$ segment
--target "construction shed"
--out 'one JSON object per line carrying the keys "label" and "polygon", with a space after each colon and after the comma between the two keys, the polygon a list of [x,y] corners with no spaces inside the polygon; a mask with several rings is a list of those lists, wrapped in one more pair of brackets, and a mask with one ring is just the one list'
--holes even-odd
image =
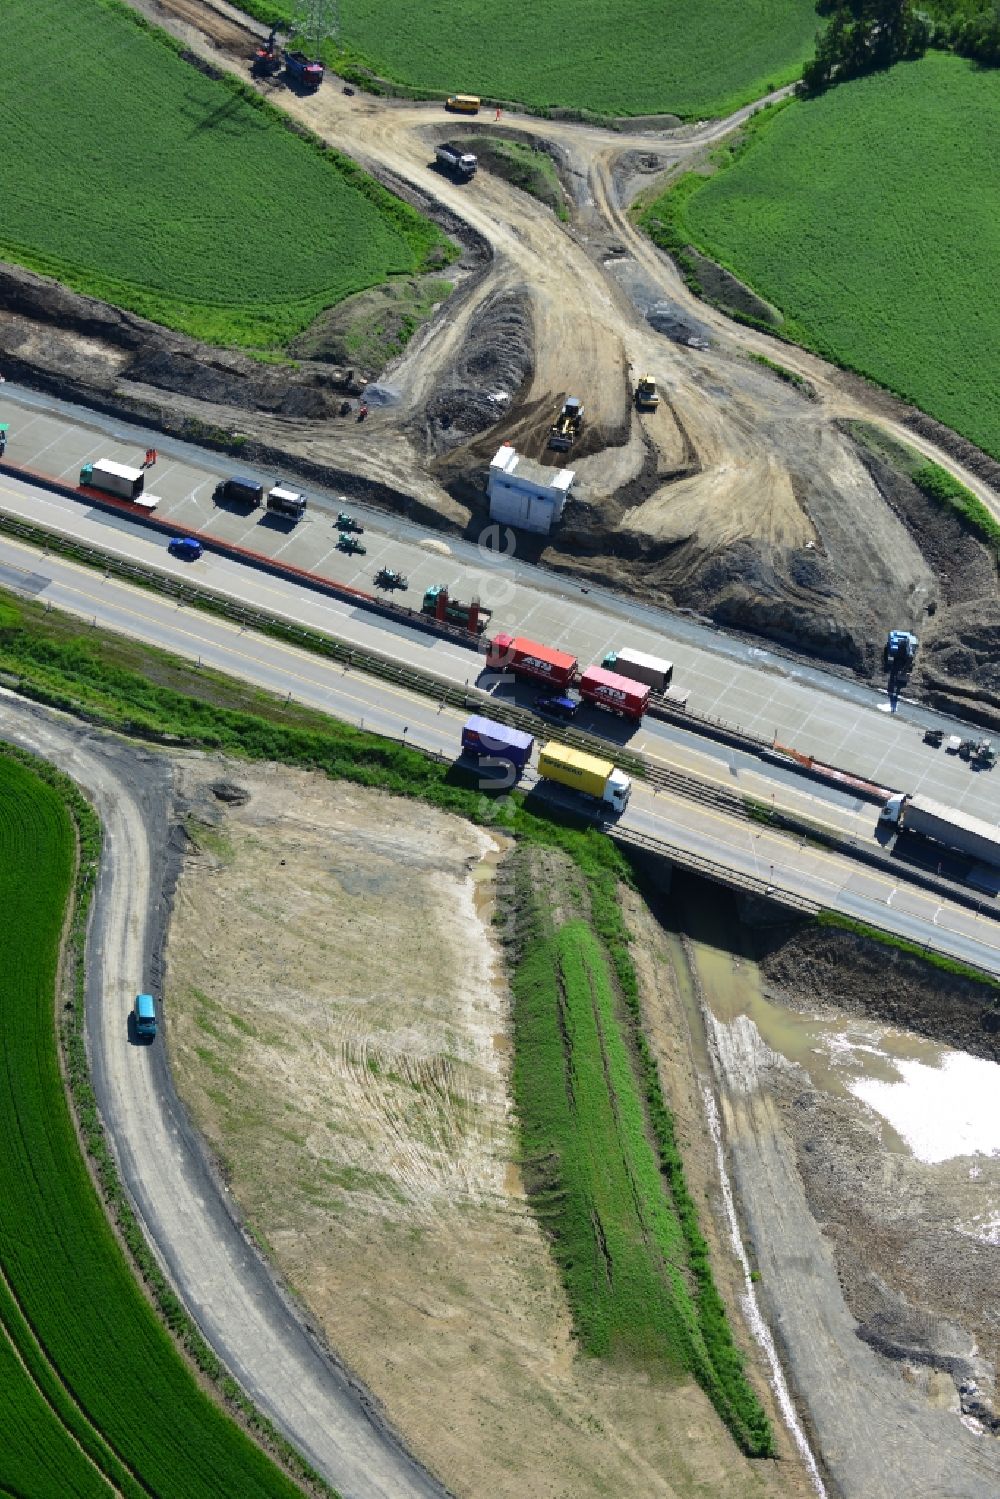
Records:
{"label": "construction shed", "polygon": [[555,523],[559,521],[576,473],[570,469],[553,470],[523,457],[509,444],[504,444],[498,451],[490,465],[488,483],[491,519],[511,527],[547,535]]}

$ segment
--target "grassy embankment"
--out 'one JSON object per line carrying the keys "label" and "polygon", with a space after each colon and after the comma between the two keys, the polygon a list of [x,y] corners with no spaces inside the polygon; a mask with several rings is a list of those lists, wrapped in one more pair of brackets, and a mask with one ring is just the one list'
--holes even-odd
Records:
{"label": "grassy embankment", "polygon": [[1000,334],[1000,308],[991,293],[1000,246],[1000,222],[985,186],[995,178],[994,141],[1000,128],[1000,95],[995,74],[953,57],[931,52],[923,60],[843,85],[816,99],[762,113],[720,171],[708,178],[688,176],[646,209],[641,222],[671,254],[690,244],[723,265],[785,316],[779,333],[890,388],[1000,457],[1000,394],[994,354]]}
{"label": "grassy embankment", "polygon": [[[370,72],[420,95],[443,96],[459,90],[522,103],[539,113],[554,107],[611,117],[670,112],[686,117],[720,116],[798,77],[820,26],[812,0],[713,0],[712,4],[692,5],[680,0],[551,0],[546,6],[526,6],[514,0],[439,0],[432,13],[397,0],[354,0],[343,9],[340,47],[328,45],[327,58],[345,75],[370,84]],[[239,0],[242,9],[264,20],[287,22],[297,9],[294,0]]]}
{"label": "grassy embankment", "polygon": [[772,1452],[772,1436],[767,1418],[745,1376],[714,1281],[654,1057],[643,1033],[637,982],[617,894],[622,868],[593,858],[591,849],[575,851],[576,870],[564,875],[559,899],[582,914],[553,920],[553,869],[540,880],[524,847],[515,855],[514,950],[515,1091],[521,1132],[522,1169],[532,1202],[551,1238],[583,1349],[591,1355],[635,1360],[653,1371],[694,1374],[745,1452],[759,1456]]}
{"label": "grassy embankment", "polygon": [[[406,747],[255,692],[216,674],[192,671],[190,664],[109,635],[81,639],[77,623],[13,598],[0,616],[0,672],[34,697],[126,730],[173,736],[185,743],[322,770],[328,775],[420,798],[479,822],[499,823],[523,844],[556,848],[572,858],[587,886],[593,932],[577,944],[588,966],[574,970],[572,954],[561,946],[575,994],[584,982],[595,985],[603,1044],[615,1064],[603,1101],[592,1072],[588,1105],[596,1149],[589,1159],[579,1156],[565,1183],[567,1211],[578,1230],[628,1248],[631,1281],[599,1287],[567,1274],[566,1286],[583,1347],[595,1355],[630,1353],[657,1362],[668,1373],[686,1369],[697,1377],[747,1452],[770,1450],[769,1426],[742,1371],[712,1274],[652,1057],[640,1029],[635,977],[615,890],[629,868],[608,839],[570,818],[560,821],[535,810],[528,798],[485,796],[472,776]],[[530,1053],[523,1065],[538,1073],[538,1096],[552,1095],[551,1065],[593,1066],[592,1042],[581,1034],[581,1054]],[[604,1151],[617,1146],[622,1163],[610,1190],[600,1186]],[[654,1296],[655,1324],[651,1334],[642,1331],[647,1293]],[[601,1201],[600,1227],[583,1201]],[[635,1198],[621,1192],[626,1178],[634,1184]],[[526,1131],[538,1126],[526,1117]]]}
{"label": "grassy embankment", "polygon": [[8,0],[4,14],[5,129],[0,175],[3,205],[0,257],[56,278],[69,286],[210,342],[279,350],[324,309],[388,279],[443,265],[458,252],[433,225],[339,154],[290,131],[280,112],[235,79],[213,81],[181,59],[178,46],[115,0]]}
{"label": "grassy embankment", "polygon": [[5,1440],[0,1446],[0,1488],[41,1498],[108,1493],[108,1485],[128,1499],[140,1499],[152,1492],[165,1496],[291,1496],[299,1491],[202,1392],[137,1285],[106,1219],[83,1160],[66,1102],[57,1046],[55,997],[65,910],[74,882],[75,843],[79,848],[68,952],[75,988],[67,1016],[69,1068],[85,1134],[99,1128],[87,1090],[81,1016],[82,950],[99,849],[99,828],[88,806],[65,777],[13,751],[0,755],[0,960],[5,978],[0,1020],[0,1125],[5,1145],[0,1155],[0,1399]]}

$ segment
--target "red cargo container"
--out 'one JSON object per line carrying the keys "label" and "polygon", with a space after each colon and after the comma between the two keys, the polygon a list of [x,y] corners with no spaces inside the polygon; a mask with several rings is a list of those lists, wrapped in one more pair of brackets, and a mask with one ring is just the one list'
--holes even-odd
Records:
{"label": "red cargo container", "polygon": [[567,653],[555,650],[531,640],[499,633],[490,643],[487,658],[487,668],[512,672],[515,676],[544,682],[559,688],[567,687],[575,678],[578,664],[576,658]]}
{"label": "red cargo container", "polygon": [[584,673],[577,687],[584,700],[609,709],[629,719],[640,721],[648,705],[651,689],[648,685],[592,665]]}

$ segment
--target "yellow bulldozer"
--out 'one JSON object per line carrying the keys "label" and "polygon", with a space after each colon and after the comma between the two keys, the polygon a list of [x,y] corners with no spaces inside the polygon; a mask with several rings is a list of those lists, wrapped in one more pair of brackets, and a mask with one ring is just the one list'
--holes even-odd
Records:
{"label": "yellow bulldozer", "polygon": [[635,398],[637,409],[641,411],[655,411],[658,406],[660,398],[654,377],[648,373],[640,376],[636,385]]}

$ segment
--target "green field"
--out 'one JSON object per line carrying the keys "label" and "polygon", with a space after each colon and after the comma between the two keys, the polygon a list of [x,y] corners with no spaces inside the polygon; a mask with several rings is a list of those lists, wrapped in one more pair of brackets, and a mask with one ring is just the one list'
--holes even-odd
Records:
{"label": "green field", "polygon": [[787,335],[880,381],[1000,458],[1000,306],[993,290],[1000,251],[996,141],[1000,132],[1000,92],[997,75],[951,56],[931,52],[923,60],[838,87],[814,101],[794,103],[759,125],[747,149],[689,196],[681,195],[677,209],[682,236],[729,268],[782,311]]}
{"label": "green field", "polygon": [[544,903],[537,898],[538,874],[523,851],[515,858],[515,904],[519,926],[513,982],[515,1041],[514,1086],[521,1132],[522,1170],[533,1208],[550,1233],[582,1348],[595,1357],[635,1360],[651,1372],[694,1374],[745,1451],[758,1456],[771,1452],[771,1428],[743,1371],[714,1283],[652,1057],[641,1033],[635,980],[617,902],[613,872],[577,852],[578,870],[566,873],[557,903],[590,913],[553,923],[549,907],[555,882],[547,870]]}
{"label": "green field", "polygon": [[0,82],[3,149],[0,153],[0,256],[56,278],[74,288],[210,341],[262,348],[280,347],[324,309],[395,274],[410,274],[448,258],[451,248],[433,226],[345,160],[291,134],[274,114],[232,87],[205,77],[113,0],[5,0]]}
{"label": "green field", "polygon": [[[812,0],[701,0],[550,0],[544,5],[526,5],[520,0],[437,0],[432,8],[398,0],[341,0],[342,56],[372,68],[381,76],[431,94],[461,91],[523,103],[532,108],[563,107],[614,116],[672,112],[688,117],[721,115],[798,76],[821,25]],[[291,0],[244,0],[243,8],[260,16],[288,18],[294,11]]]}
{"label": "green field", "polygon": [[102,1473],[125,1499],[141,1499],[153,1492],[165,1499],[203,1499],[203,1495],[287,1499],[299,1492],[201,1391],[142,1294],[109,1228],[82,1159],[65,1098],[56,1045],[54,996],[63,919],[74,870],[74,828],[59,793],[22,764],[0,756],[0,968],[4,976],[0,1023],[0,1133],[0,1431],[0,1491],[39,1499],[108,1494]]}

